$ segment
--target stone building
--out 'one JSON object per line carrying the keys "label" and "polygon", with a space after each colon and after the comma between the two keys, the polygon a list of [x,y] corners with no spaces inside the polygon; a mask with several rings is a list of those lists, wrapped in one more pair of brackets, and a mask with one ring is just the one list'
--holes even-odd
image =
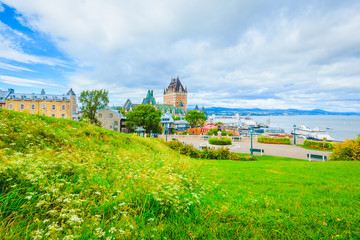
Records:
{"label": "stone building", "polygon": [[20,111],[24,111],[35,114],[41,114],[45,116],[50,116],[58,118],[63,118],[72,119],[72,116],[78,112],[77,98],[75,94],[71,88],[67,94],[60,95],[46,94],[43,88],[40,94],[31,93],[33,94],[23,93],[15,93],[14,89],[9,89],[9,93],[5,100],[5,108],[11,110]]}
{"label": "stone building", "polygon": [[115,110],[107,108],[105,109],[99,110],[95,115],[98,121],[101,123],[101,127],[118,132],[128,132],[125,126],[125,124],[126,118],[120,113],[116,110]]}
{"label": "stone building", "polygon": [[172,79],[168,87],[164,92],[163,97],[163,101],[164,105],[172,105],[177,108],[182,108],[186,113],[187,99],[187,88],[184,88],[179,79],[179,77]]}

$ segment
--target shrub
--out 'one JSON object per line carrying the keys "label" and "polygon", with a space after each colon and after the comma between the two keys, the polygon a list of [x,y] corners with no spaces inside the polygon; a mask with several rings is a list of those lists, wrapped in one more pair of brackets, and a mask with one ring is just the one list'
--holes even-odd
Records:
{"label": "shrub", "polygon": [[207,135],[211,136],[212,135],[217,135],[218,133],[218,128],[216,128],[208,130]]}
{"label": "shrub", "polygon": [[304,141],[303,145],[310,148],[319,149],[329,150],[333,150],[337,143],[328,142],[314,141],[304,140]]}
{"label": "shrub", "polygon": [[232,143],[231,139],[229,138],[220,138],[222,139],[215,138],[211,138],[207,141],[211,144],[216,145],[231,145]]}
{"label": "shrub", "polygon": [[193,158],[211,159],[220,160],[227,160],[246,161],[250,161],[257,160],[253,157],[244,155],[240,155],[236,153],[230,152],[230,148],[224,148],[222,147],[217,149],[211,148],[207,148],[202,151],[200,151],[196,149],[191,145],[186,145],[180,142],[176,141],[169,141],[164,143],[172,149],[179,151],[180,154],[189,156]]}
{"label": "shrub", "polygon": [[334,145],[334,149],[332,153],[330,155],[330,160],[337,161],[360,161],[360,136],[355,139],[346,140],[345,142]]}
{"label": "shrub", "polygon": [[277,138],[265,137],[259,136],[257,139],[258,142],[261,143],[278,144],[289,144],[290,146],[291,142],[290,144],[290,139],[288,138]]}

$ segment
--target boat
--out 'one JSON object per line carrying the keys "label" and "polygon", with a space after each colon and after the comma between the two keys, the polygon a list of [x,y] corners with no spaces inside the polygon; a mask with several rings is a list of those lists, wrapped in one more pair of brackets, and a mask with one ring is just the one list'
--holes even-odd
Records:
{"label": "boat", "polygon": [[[305,139],[313,140],[322,141],[325,139],[328,141],[334,141],[335,139],[330,136],[325,130],[322,130],[318,128],[311,129],[304,125],[300,125],[300,126],[295,128],[295,133],[296,135]],[[293,130],[291,134],[295,134]]]}

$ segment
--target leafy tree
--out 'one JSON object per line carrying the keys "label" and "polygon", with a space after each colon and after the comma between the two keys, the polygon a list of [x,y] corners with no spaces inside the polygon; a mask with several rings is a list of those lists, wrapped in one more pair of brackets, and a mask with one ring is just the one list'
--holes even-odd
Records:
{"label": "leafy tree", "polygon": [[191,127],[193,128],[194,127],[203,126],[203,125],[206,120],[206,116],[201,112],[195,111],[196,110],[192,110],[188,111],[185,117],[186,121],[188,121],[189,122]]}
{"label": "leafy tree", "polygon": [[224,123],[220,121],[216,123],[214,124],[216,125],[220,125]]}
{"label": "leafy tree", "polygon": [[124,109],[121,108],[123,107],[118,107],[115,109],[119,112],[117,113],[120,113],[124,116],[126,116],[126,113]]}
{"label": "leafy tree", "polygon": [[217,135],[218,133],[218,128],[212,128],[214,129],[209,129],[207,133],[207,135]]}
{"label": "leafy tree", "polygon": [[81,108],[82,113],[84,118],[85,118],[89,119],[92,124],[94,124],[99,125],[99,121],[96,119],[95,114],[98,110],[100,110],[104,108],[108,105],[109,101],[108,95],[108,91],[107,91],[103,89],[101,90],[94,90],[88,91],[90,90],[83,91],[81,92],[79,100],[82,105]]}
{"label": "leafy tree", "polygon": [[160,133],[162,132],[161,125],[161,116],[162,114],[160,110],[156,110],[154,106],[150,105],[146,105],[140,104],[134,108],[134,110],[127,113],[127,119],[125,123],[127,127],[128,127],[133,130],[134,130],[136,126],[142,126],[146,131],[146,133],[150,133],[150,131],[153,133]]}
{"label": "leafy tree", "polygon": [[178,116],[172,115],[172,117],[174,121],[179,120],[180,120],[180,117]]}

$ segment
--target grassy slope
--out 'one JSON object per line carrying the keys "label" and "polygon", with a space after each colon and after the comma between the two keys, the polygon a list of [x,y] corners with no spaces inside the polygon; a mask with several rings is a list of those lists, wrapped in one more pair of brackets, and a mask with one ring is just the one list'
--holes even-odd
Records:
{"label": "grassy slope", "polygon": [[[158,141],[117,133],[82,123],[8,111],[0,109],[0,203],[0,239],[39,239],[59,238],[70,239],[78,237],[85,239],[100,237],[109,239],[122,238],[157,238],[175,222],[196,214],[198,202],[202,192],[201,185],[197,184],[196,170],[187,158],[181,156]],[[171,236],[178,233],[170,232],[163,235]]]}
{"label": "grassy slope", "polygon": [[265,156],[254,162],[214,161],[193,160],[181,156],[154,139],[146,139],[116,133],[82,123],[0,110],[0,203],[0,239],[47,239],[51,238],[68,239],[76,238],[83,239],[150,239],[192,239],[215,238],[224,239],[245,238],[338,239],[360,238],[359,226],[360,190],[360,165],[356,162],[315,162]]}
{"label": "grassy slope", "polygon": [[218,208],[222,215],[220,222],[212,231],[226,233],[228,238],[232,236],[252,238],[256,237],[261,238],[281,239],[285,238],[294,239],[339,239],[360,238],[360,166],[358,162],[309,162],[301,160],[268,156],[263,156],[256,162],[208,161],[203,167],[204,181],[213,186],[211,194],[207,195],[203,202],[208,202],[210,209]]}

